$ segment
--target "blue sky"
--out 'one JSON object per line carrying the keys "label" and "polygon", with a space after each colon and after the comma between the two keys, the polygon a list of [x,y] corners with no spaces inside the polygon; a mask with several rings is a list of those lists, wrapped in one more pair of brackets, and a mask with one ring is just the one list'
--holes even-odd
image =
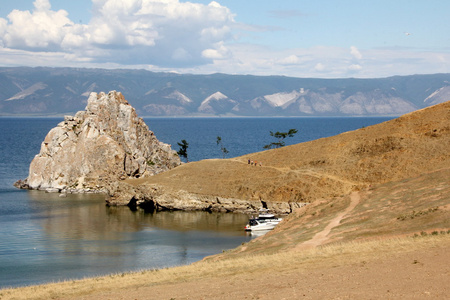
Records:
{"label": "blue sky", "polygon": [[79,0],[75,1],[59,0],[2,0],[0,7],[0,66],[29,66],[121,68],[136,68],[158,71],[204,74],[217,73],[267,75],[282,75],[299,77],[340,78],[352,77],[369,78],[417,74],[450,73],[450,22],[448,16],[450,1],[442,0],[381,0],[371,1],[349,0],[289,0],[277,1],[255,0],[194,1],[168,0]]}

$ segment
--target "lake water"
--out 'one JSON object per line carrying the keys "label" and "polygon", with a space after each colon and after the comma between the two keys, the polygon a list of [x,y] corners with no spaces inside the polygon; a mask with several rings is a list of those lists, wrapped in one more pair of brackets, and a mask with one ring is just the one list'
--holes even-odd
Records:
{"label": "lake water", "polygon": [[[16,180],[27,178],[30,161],[39,151],[40,145],[48,131],[60,122],[63,118],[0,118],[0,287],[19,286],[145,269],[161,268],[192,263],[212,254],[216,254],[248,241],[253,237],[243,231],[249,216],[237,214],[227,214],[200,212],[169,212],[147,213],[140,210],[132,211],[126,207],[106,207],[103,195],[70,195],[63,199],[57,194],[34,191],[17,190],[12,185]],[[379,123],[392,118],[150,118],[146,118],[146,123],[160,141],[171,144],[174,151],[179,149],[177,143],[184,139],[189,143],[188,153],[190,161],[223,157],[219,147],[216,143],[217,135],[222,138],[223,144],[229,151],[226,157],[234,157],[264,150],[263,146],[275,141],[268,131],[285,132],[292,128],[299,130],[295,137],[285,139],[287,145],[329,136]]]}

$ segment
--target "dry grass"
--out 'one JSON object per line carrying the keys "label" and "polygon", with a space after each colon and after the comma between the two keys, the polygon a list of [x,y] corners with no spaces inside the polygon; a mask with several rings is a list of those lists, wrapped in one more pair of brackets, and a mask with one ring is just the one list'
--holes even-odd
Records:
{"label": "dry grass", "polygon": [[303,251],[285,251],[269,255],[247,255],[236,258],[203,261],[186,266],[130,273],[117,274],[109,276],[35,286],[12,289],[5,289],[0,291],[0,299],[54,299],[75,298],[102,292],[115,291],[145,286],[150,287],[170,283],[192,282],[207,278],[219,278],[229,277],[241,274],[260,274],[266,272],[273,272],[276,265],[276,272],[282,273],[301,268],[305,270],[326,267],[333,267],[357,263],[363,261],[367,262],[373,260],[382,259],[394,253],[405,253],[433,248],[450,247],[450,234],[438,234],[415,238],[411,237],[375,240],[360,242],[337,243]]}

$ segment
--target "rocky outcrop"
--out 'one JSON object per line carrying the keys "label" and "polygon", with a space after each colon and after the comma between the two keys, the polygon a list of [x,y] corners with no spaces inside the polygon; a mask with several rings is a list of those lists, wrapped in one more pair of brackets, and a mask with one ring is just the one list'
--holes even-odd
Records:
{"label": "rocky outcrop", "polygon": [[264,208],[278,214],[287,214],[292,212],[296,209],[302,207],[308,203],[294,202],[277,202],[275,201],[267,202],[259,200],[243,199],[210,195],[192,193],[182,189],[173,191],[169,191],[162,186],[145,184],[143,185],[134,186],[122,181],[123,182],[116,182],[112,188],[111,194],[106,200],[108,205],[113,206],[118,206],[127,205],[133,208],[139,207],[151,211],[177,210],[192,211],[226,212],[249,213],[254,213]]}
{"label": "rocky outcrop", "polygon": [[50,191],[87,192],[106,192],[110,190],[114,182],[127,178],[148,177],[175,167],[180,164],[180,159],[170,145],[158,141],[154,134],[147,126],[143,120],[137,116],[135,110],[125,99],[121,93],[114,91],[107,93],[91,93],[85,111],[80,111],[74,116],[66,116],[58,126],[50,130],[42,144],[40,152],[31,162],[28,179],[17,184],[21,188],[39,189]]}

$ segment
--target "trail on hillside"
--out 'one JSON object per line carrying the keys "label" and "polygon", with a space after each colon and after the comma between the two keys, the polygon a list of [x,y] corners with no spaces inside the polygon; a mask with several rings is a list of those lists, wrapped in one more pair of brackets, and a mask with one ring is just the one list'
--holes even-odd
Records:
{"label": "trail on hillside", "polygon": [[351,201],[349,206],[342,212],[338,214],[335,218],[333,218],[327,226],[321,231],[314,235],[312,239],[298,245],[296,249],[300,250],[305,249],[316,247],[325,243],[329,239],[328,236],[330,232],[334,227],[338,226],[343,218],[349,213],[353,210],[360,201],[360,194],[357,192],[352,192],[350,196]]}
{"label": "trail on hillside", "polygon": [[[290,167],[278,167],[261,165],[257,167],[270,168],[276,170],[283,173],[295,173],[301,175],[305,175],[312,176],[318,178],[328,178],[337,182],[341,182],[345,184],[354,185],[362,185],[366,183],[362,182],[359,182],[348,180],[344,178],[337,176],[325,173],[326,172],[320,172],[314,171],[310,169],[293,169]],[[249,164],[246,162],[236,158],[234,159],[229,159],[232,161],[242,164]]]}

